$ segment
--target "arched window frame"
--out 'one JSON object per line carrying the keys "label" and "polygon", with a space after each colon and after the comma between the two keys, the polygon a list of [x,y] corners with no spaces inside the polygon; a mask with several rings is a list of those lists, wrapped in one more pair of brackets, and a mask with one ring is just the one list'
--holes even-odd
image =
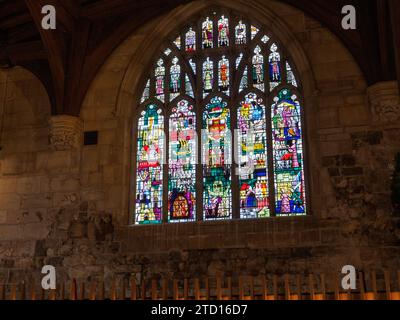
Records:
{"label": "arched window frame", "polygon": [[[289,89],[301,106],[301,115],[303,154],[303,163],[305,191],[305,214],[299,216],[310,215],[309,176],[307,161],[306,123],[302,84],[294,62],[280,41],[263,26],[253,19],[248,19],[235,12],[222,8],[215,8],[206,10],[185,23],[180,32],[174,33],[164,41],[158,54],[151,67],[151,76],[143,77],[139,87],[142,92],[150,78],[150,98],[143,102],[139,102],[140,106],[139,110],[143,110],[150,103],[156,104],[161,108],[164,115],[165,141],[165,160],[163,177],[164,181],[163,202],[163,223],[168,223],[168,173],[169,121],[172,109],[180,100],[186,100],[193,104],[196,115],[196,124],[197,136],[201,139],[202,115],[207,104],[214,96],[219,96],[228,103],[231,114],[231,125],[232,131],[237,128],[237,111],[245,96],[250,93],[254,93],[261,97],[266,108],[268,176],[268,185],[271,217],[275,216],[275,201],[271,119],[270,108],[274,103],[274,99],[282,89]],[[268,59],[270,47],[274,42],[277,46],[281,57],[281,83],[270,92],[269,88]],[[253,87],[251,72],[252,72],[252,56],[256,46],[261,46],[264,59],[264,91]],[[178,57],[181,68],[181,78],[180,95],[169,102],[169,71],[172,59]],[[164,104],[155,98],[155,79],[154,72],[159,57],[163,57],[166,72],[165,79],[165,97]],[[226,95],[218,90],[218,61],[224,54],[229,60],[230,94]],[[212,92],[203,98],[202,64],[207,56],[212,58],[214,79]],[[223,15],[229,19],[229,47],[218,47],[218,20]],[[203,50],[202,41],[202,22],[208,17],[212,18],[213,24],[213,48]],[[203,206],[203,183],[196,185],[196,221],[203,221],[205,216]],[[191,27],[196,33],[196,50],[189,52],[185,51],[185,34]],[[246,25],[246,44],[235,44],[235,28],[240,20]],[[233,163],[231,171],[232,187],[232,199],[239,199],[239,177],[235,172],[236,163]],[[197,149],[196,181],[203,181],[202,154],[200,142]],[[131,200],[136,194],[136,157],[134,157],[131,192]],[[297,82],[297,87],[287,82],[287,75],[286,62],[288,62]],[[232,201],[232,219],[240,219],[240,209],[238,201]],[[247,65],[247,87],[239,93],[239,88],[242,75]],[[194,98],[185,93],[185,75],[189,78],[194,94]],[[131,209],[131,223],[134,224],[135,206],[133,198]],[[257,27],[258,31],[254,38],[251,38],[251,26]],[[132,136],[136,139],[138,117],[133,128]],[[236,59],[239,53],[243,53],[242,59],[236,69]],[[196,74],[189,62],[190,58],[196,62]],[[180,50],[175,46],[174,41],[180,36]],[[234,160],[235,147],[231,148],[231,156]],[[267,35],[269,39],[265,44],[262,40]],[[136,144],[134,143],[132,152],[136,152]],[[171,51],[167,56],[165,52],[167,48]],[[300,215],[290,214],[289,217],[296,217]]]}

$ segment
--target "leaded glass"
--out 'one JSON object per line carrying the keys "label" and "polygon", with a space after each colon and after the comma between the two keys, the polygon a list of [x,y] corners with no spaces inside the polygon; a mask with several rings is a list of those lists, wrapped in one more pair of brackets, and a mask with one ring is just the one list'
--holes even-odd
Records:
{"label": "leaded glass", "polygon": [[254,51],[254,55],[252,60],[253,68],[252,76],[253,80],[253,83],[255,87],[262,91],[264,91],[264,58],[262,54],[261,53],[261,47],[257,46]]}
{"label": "leaded glass", "polygon": [[268,217],[270,213],[269,209],[267,165],[267,146],[266,123],[265,107],[262,100],[256,94],[250,93],[244,99],[241,103],[237,113],[239,134],[238,141],[239,177],[240,199],[240,214],[241,218],[255,218]]}
{"label": "leaded glass", "polygon": [[229,60],[224,57],[226,56],[223,56],[218,65],[218,83],[219,91],[223,92],[229,95],[229,83],[230,79],[229,74]]}
{"label": "leaded glass", "polygon": [[[280,51],[273,37],[267,30],[256,23],[245,22],[229,12],[229,17],[216,10],[173,35],[172,41],[162,49],[152,72],[144,86],[140,101],[143,111],[139,117],[135,147],[136,151],[135,214],[135,224],[205,220],[231,219],[236,216],[245,219],[306,214],[304,146],[302,128],[302,110],[298,99],[291,90],[298,86],[298,79],[290,59],[290,52]],[[171,131],[165,139],[163,131],[166,122]],[[162,110],[172,110],[165,122]],[[163,165],[164,154],[168,150],[168,165]],[[201,141],[197,144],[196,132],[201,130]],[[232,155],[235,155],[237,170],[232,167]],[[269,109],[265,103],[275,97]],[[202,160],[200,169],[195,165],[198,159]],[[236,128],[231,128],[231,115],[234,121]],[[235,140],[231,129],[237,129]],[[196,118],[200,128],[196,128]],[[201,206],[196,195],[200,196]],[[164,180],[169,182],[163,187]],[[234,193],[238,198],[232,199]]]}
{"label": "leaded glass", "polygon": [[296,96],[293,95],[289,89],[282,89],[274,100],[271,110],[272,114],[272,127],[273,149],[275,195],[276,200],[275,207],[276,215],[301,215],[306,213],[305,200],[304,173],[304,162],[302,132],[301,119],[301,107]]}
{"label": "leaded glass", "polygon": [[164,141],[164,118],[159,108],[153,104],[149,104],[141,114],[138,123],[137,152],[137,164],[136,203],[136,215],[135,224],[148,224],[161,223],[162,219],[163,171],[162,167],[163,163]]}
{"label": "leaded glass", "polygon": [[297,83],[295,76],[291,67],[289,63],[289,62],[286,61],[286,67],[287,79],[287,83],[292,85],[296,87],[298,86]]}
{"label": "leaded glass", "polygon": [[191,52],[196,50],[196,33],[191,27],[186,34],[185,39],[185,49],[187,52]]}
{"label": "leaded glass", "polygon": [[196,192],[195,188],[196,174],[196,117],[191,104],[185,100],[181,100],[172,111],[169,122],[169,165],[168,188],[169,192],[168,197],[169,201],[168,206],[169,221],[173,222],[188,221],[195,220],[196,214]]}
{"label": "leaded glass", "polygon": [[165,70],[164,63],[162,59],[158,59],[157,66],[155,71],[156,85],[156,97],[163,102],[164,102],[165,98],[164,99],[165,91]]}
{"label": "leaded glass", "polygon": [[271,52],[269,56],[269,71],[270,85],[270,89],[271,91],[281,83],[281,74],[280,61],[281,59],[279,51],[278,53],[278,48],[276,44],[274,44],[276,43],[272,44],[270,48]]}
{"label": "leaded glass", "polygon": [[203,64],[203,87],[204,97],[213,90],[213,63],[208,57],[207,59]]}
{"label": "leaded glass", "polygon": [[229,25],[228,18],[227,18],[224,16],[222,16],[218,21],[218,46],[222,47],[223,46],[228,46],[229,44]]}
{"label": "leaded glass", "polygon": [[203,48],[213,48],[213,22],[207,17],[205,21],[202,24],[202,32]]}
{"label": "leaded glass", "polygon": [[174,57],[172,61],[172,65],[170,68],[170,85],[169,83],[170,89],[170,98],[171,102],[174,99],[178,96],[179,96],[181,85],[181,68],[177,61],[179,61],[177,57]]}
{"label": "leaded glass", "polygon": [[238,24],[235,28],[235,43],[239,45],[244,44],[246,44],[247,35],[246,34],[246,25],[241,21],[240,20]]}
{"label": "leaded glass", "polygon": [[205,220],[222,219],[228,219],[232,217],[231,207],[232,203],[231,194],[231,152],[232,148],[230,131],[231,127],[230,120],[230,111],[226,103],[219,97],[214,97],[206,107],[203,116],[203,130],[205,136],[203,137],[203,174],[204,190],[203,201],[205,216]]}

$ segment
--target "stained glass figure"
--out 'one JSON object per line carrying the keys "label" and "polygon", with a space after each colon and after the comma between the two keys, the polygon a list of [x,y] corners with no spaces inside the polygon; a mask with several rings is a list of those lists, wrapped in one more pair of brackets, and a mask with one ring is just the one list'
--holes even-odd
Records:
{"label": "stained glass figure", "polygon": [[219,97],[214,97],[206,107],[203,116],[203,129],[205,133],[203,137],[203,181],[204,188],[203,201],[205,216],[205,220],[220,219],[228,219],[232,217],[231,206],[232,201],[231,190],[231,158],[230,154],[232,149],[230,130],[230,111],[226,103]]}
{"label": "stained glass figure", "polygon": [[185,39],[185,50],[188,52],[192,52],[196,50],[196,33],[191,27],[186,34]]}
{"label": "stained glass figure", "polygon": [[261,98],[258,98],[256,94],[250,92],[241,103],[237,113],[239,135],[238,138],[239,179],[240,195],[240,212],[241,218],[260,218],[270,216],[268,193],[267,144],[265,107]]}
{"label": "stained glass figure", "polygon": [[136,215],[135,224],[153,224],[162,222],[162,209],[163,205],[162,201],[163,187],[163,149],[165,137],[164,136],[164,118],[159,108],[153,104],[149,104],[142,113],[138,123],[137,150],[137,166],[136,189]]}
{"label": "stained glass figure", "polygon": [[244,44],[246,44],[247,40],[246,29],[246,25],[241,21],[240,20],[238,24],[235,28],[235,43],[239,45]]}
{"label": "stained glass figure", "polygon": [[188,75],[186,73],[185,78],[185,88],[186,94],[193,98],[194,98],[194,95],[193,88]]}
{"label": "stained glass figure", "polygon": [[145,102],[148,98],[149,100],[150,94],[150,78],[146,83],[146,85],[141,98],[141,103]]}
{"label": "stained glass figure", "polygon": [[207,49],[208,48],[213,48],[213,22],[207,17],[205,21],[202,24],[202,32],[203,48]]}
{"label": "stained glass figure", "polygon": [[174,42],[174,43],[178,49],[181,49],[181,38],[179,35]]}
{"label": "stained glass figure", "polygon": [[253,40],[255,38],[259,31],[259,29],[253,25],[251,25],[251,40]]}
{"label": "stained glass figure", "polygon": [[165,98],[164,99],[165,89],[165,70],[164,63],[162,59],[158,59],[157,66],[155,71],[156,85],[156,97],[163,102],[164,102]]}
{"label": "stained glass figure", "polygon": [[192,58],[191,60],[190,58],[189,63],[193,71],[194,75],[196,75],[196,64]]}
{"label": "stained glass figure", "polygon": [[227,17],[223,16],[218,20],[218,46],[222,47],[223,46],[229,46],[229,22]]}
{"label": "stained glass figure", "polygon": [[264,91],[264,58],[262,54],[261,53],[261,49],[258,45],[254,50],[254,55],[252,59],[252,66],[253,64],[252,70],[252,75],[253,83],[255,87],[262,91]]}
{"label": "stained glass figure", "polygon": [[241,92],[247,88],[248,86],[248,72],[247,65],[244,70],[243,75],[240,82],[239,88],[239,92]]}
{"label": "stained glass figure", "polygon": [[224,93],[229,94],[229,60],[224,57],[226,56],[223,56],[218,65],[218,82],[219,90],[222,92],[226,92]]}
{"label": "stained glass figure", "polygon": [[281,73],[280,62],[281,58],[278,49],[277,45],[275,43],[271,45],[271,52],[269,56],[269,71],[270,85],[270,89],[271,91],[281,83]]}
{"label": "stained glass figure", "polygon": [[238,69],[241,61],[242,61],[243,55],[243,53],[240,53],[236,60],[236,69]]}
{"label": "stained glass figure", "polygon": [[276,200],[275,209],[277,215],[302,215],[306,213],[305,198],[304,171],[304,163],[302,133],[301,118],[301,107],[296,96],[292,95],[290,89],[282,89],[274,100],[271,110],[272,124],[273,152],[275,195]]}
{"label": "stained glass figure", "polygon": [[179,64],[178,63],[179,61],[177,57],[172,58],[172,65],[170,68],[170,85],[169,83],[170,89],[170,99],[171,101],[177,97],[178,96],[179,96],[181,85],[181,68]]}
{"label": "stained glass figure", "polygon": [[213,63],[208,57],[207,59],[203,64],[203,88],[204,96],[205,96],[212,91],[213,87]]}
{"label": "stained glass figure", "polygon": [[292,85],[296,87],[298,86],[297,83],[295,76],[291,67],[288,61],[286,61],[286,69],[287,79],[287,83]]}
{"label": "stained glass figure", "polygon": [[196,192],[195,188],[196,176],[196,150],[197,146],[196,139],[196,117],[192,107],[187,100],[181,100],[172,111],[169,122],[169,128],[170,132],[169,139],[169,153],[168,200],[168,207],[169,221],[173,222],[190,221],[195,220],[196,214]]}

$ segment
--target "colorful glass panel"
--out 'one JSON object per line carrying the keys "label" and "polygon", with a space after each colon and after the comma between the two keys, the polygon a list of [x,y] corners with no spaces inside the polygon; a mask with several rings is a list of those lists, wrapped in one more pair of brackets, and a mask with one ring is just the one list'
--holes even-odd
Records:
{"label": "colorful glass panel", "polygon": [[247,40],[246,29],[247,29],[245,24],[241,21],[240,20],[238,24],[235,28],[235,43],[239,45],[244,44],[246,44]]}
{"label": "colorful glass panel", "polygon": [[164,143],[165,139],[164,134],[164,119],[159,108],[152,104],[147,106],[142,113],[138,123],[137,150],[137,166],[136,189],[136,215],[135,224],[147,224],[162,223],[163,178],[163,161]]}
{"label": "colorful glass panel", "polygon": [[213,70],[213,63],[208,57],[207,59],[203,64],[203,87],[204,97],[213,90],[213,79],[214,75]]}
{"label": "colorful glass panel", "polygon": [[251,40],[253,40],[257,34],[258,34],[259,30],[258,28],[252,25],[251,28]]}
{"label": "colorful glass panel", "polygon": [[157,66],[155,71],[156,91],[156,97],[163,102],[165,101],[165,70],[164,63],[162,59],[158,59]]}
{"label": "colorful glass panel", "polygon": [[186,94],[193,98],[194,98],[194,95],[193,88],[188,75],[186,73],[185,78],[185,88]]}
{"label": "colorful glass panel", "polygon": [[196,150],[197,146],[196,139],[196,118],[193,110],[193,106],[189,104],[187,100],[181,100],[172,111],[169,122],[169,171],[168,188],[169,192],[168,197],[169,201],[168,205],[169,221],[174,222],[195,220],[196,196],[195,184],[196,180]]}
{"label": "colorful glass panel", "polygon": [[230,80],[229,73],[229,60],[224,57],[226,56],[223,56],[218,65],[218,86],[220,91],[225,93],[229,96],[229,84]]}
{"label": "colorful glass panel", "polygon": [[276,198],[275,209],[277,215],[302,215],[306,213],[305,198],[304,170],[303,142],[302,137],[301,114],[301,107],[296,97],[292,95],[290,89],[282,89],[274,100],[271,110],[272,114],[272,127],[273,149],[275,197]]}
{"label": "colorful glass panel", "polygon": [[270,85],[270,89],[271,91],[281,83],[281,72],[280,63],[281,59],[280,54],[278,51],[278,47],[275,43],[271,45],[271,52],[269,56],[269,71]]}
{"label": "colorful glass panel", "polygon": [[202,24],[202,34],[203,48],[207,49],[208,48],[213,48],[213,22],[207,17],[205,21]]}
{"label": "colorful glass panel", "polygon": [[178,49],[181,49],[181,38],[179,35],[174,42],[174,43]]}
{"label": "colorful glass panel", "polygon": [[196,33],[191,27],[186,34],[185,39],[185,50],[188,52],[192,52],[196,50]]}
{"label": "colorful glass panel", "polygon": [[218,45],[221,47],[225,46],[229,46],[229,22],[227,17],[223,16],[218,20]]}
{"label": "colorful glass panel", "polygon": [[270,216],[268,192],[267,147],[267,135],[265,107],[261,98],[258,98],[256,94],[250,93],[244,99],[241,103],[237,113],[239,134],[238,139],[238,146],[240,201],[240,214],[241,218],[261,218]]}
{"label": "colorful glass panel", "polygon": [[203,200],[205,220],[222,219],[229,219],[232,215],[231,208],[232,204],[231,185],[231,138],[230,130],[231,126],[230,121],[230,111],[226,103],[219,97],[214,97],[206,107],[203,116],[203,161],[203,183],[204,187]]}
{"label": "colorful glass panel", "polygon": [[177,61],[179,61],[177,57],[174,57],[172,61],[172,65],[170,68],[170,85],[169,83],[170,91],[170,99],[171,101],[177,97],[178,96],[179,96],[181,85],[181,68]]}
{"label": "colorful glass panel", "polygon": [[253,83],[255,87],[262,91],[264,91],[264,58],[262,54],[261,53],[261,47],[257,46],[254,51],[254,55],[252,59],[252,63],[253,67],[252,75]]}

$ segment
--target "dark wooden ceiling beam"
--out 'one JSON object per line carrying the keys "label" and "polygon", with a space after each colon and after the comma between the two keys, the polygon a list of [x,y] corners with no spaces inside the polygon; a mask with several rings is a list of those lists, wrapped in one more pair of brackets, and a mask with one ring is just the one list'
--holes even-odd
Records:
{"label": "dark wooden ceiling beam", "polygon": [[39,40],[37,41],[25,42],[17,44],[11,45],[6,46],[6,52],[12,64],[16,65],[21,63],[25,61],[46,60],[47,58],[47,54],[43,46],[42,42]]}
{"label": "dark wooden ceiling beam", "polygon": [[[49,4],[49,1],[39,0],[25,0],[27,6],[35,23],[36,27],[40,34],[43,43],[46,50],[50,68],[51,75],[53,80],[54,99],[51,99],[56,103],[55,110],[59,113],[63,113],[63,103],[65,92],[65,60],[67,55],[66,50],[66,45],[65,40],[59,29],[53,30],[44,30],[41,25],[41,22],[43,17],[41,10],[44,5]],[[61,16],[57,12],[57,17]]]}

